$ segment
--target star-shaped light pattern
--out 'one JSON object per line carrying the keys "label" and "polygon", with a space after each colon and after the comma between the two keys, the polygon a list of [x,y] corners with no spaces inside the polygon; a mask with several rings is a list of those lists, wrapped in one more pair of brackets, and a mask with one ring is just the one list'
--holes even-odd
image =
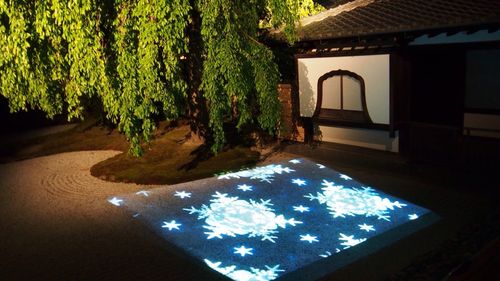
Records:
{"label": "star-shaped light pattern", "polygon": [[142,190],[137,192],[134,194],[140,195],[144,195],[142,196],[148,197],[149,195],[149,191]]}
{"label": "star-shaped light pattern", "polygon": [[257,167],[253,169],[236,172],[223,174],[218,176],[217,179],[221,180],[222,179],[236,179],[245,178],[254,179],[258,179],[263,182],[271,183],[274,179],[275,175],[281,175],[285,173],[287,174],[296,171],[288,167],[280,165],[276,165],[272,164],[267,166]]}
{"label": "star-shaped light pattern", "polygon": [[300,235],[300,241],[306,241],[310,243],[317,242],[319,242],[319,239],[318,241],[317,236],[312,236],[309,234],[305,234],[307,235]]}
{"label": "star-shaped light pattern", "polygon": [[303,186],[306,185],[306,181],[305,181],[301,179],[292,179],[292,183],[293,183],[299,186]]}
{"label": "star-shaped light pattern", "polygon": [[344,241],[340,244],[345,247],[344,248],[344,249],[351,248],[349,247],[355,246],[367,240],[366,238],[362,238],[358,239],[354,238],[354,235],[352,235],[348,236],[342,233],[340,233],[340,237],[339,240]]}
{"label": "star-shaped light pattern", "polygon": [[310,211],[310,208],[309,207],[305,207],[305,206],[300,205],[298,206],[293,206],[294,211],[301,212],[299,213],[308,212]]}
{"label": "star-shaped light pattern", "polygon": [[174,195],[175,196],[176,196],[182,199],[186,198],[190,198],[192,193],[191,193],[184,191],[176,191]]}
{"label": "star-shaped light pattern", "polygon": [[419,218],[420,217],[416,214],[409,214],[408,216],[409,220],[415,220]]}
{"label": "star-shaped light pattern", "polygon": [[279,264],[272,267],[265,265],[265,269],[251,267],[248,269],[243,268],[239,268],[235,265],[231,265],[222,267],[222,262],[213,262],[207,259],[204,259],[205,263],[210,267],[220,273],[229,277],[234,280],[251,280],[268,281],[276,279],[278,276],[278,272],[282,272],[285,271],[281,269]]}
{"label": "star-shaped light pattern", "polygon": [[238,254],[242,256],[243,258],[246,255],[253,255],[253,248],[246,248],[245,246],[241,246],[239,247],[234,247],[235,252],[234,253],[234,254]]}
{"label": "star-shaped light pattern", "polygon": [[340,174],[340,178],[341,178],[345,180],[352,180],[352,178],[346,175],[342,174]]}
{"label": "star-shaped light pattern", "polygon": [[[295,170],[288,168],[290,167],[284,167],[286,168],[282,168],[281,171],[282,172],[288,173],[292,172],[296,171]],[[279,174],[281,174],[280,172]]]}
{"label": "star-shaped light pattern", "polygon": [[110,199],[109,198],[108,202],[116,206],[120,206],[123,201],[123,200],[116,197],[114,197]]}
{"label": "star-shaped light pattern", "polygon": [[174,229],[180,230],[179,227],[179,226],[183,225],[179,223],[178,223],[174,220],[173,220],[169,222],[163,222],[164,226],[163,224],[162,228],[168,228],[169,231],[172,231]]}
{"label": "star-shaped light pattern", "polygon": [[251,191],[253,190],[252,188],[254,187],[244,184],[240,185],[238,185],[238,189],[244,191]]}
{"label": "star-shaped light pattern", "polygon": [[361,231],[362,230],[363,230],[367,232],[374,231],[375,231],[374,226],[372,225],[368,225],[365,223],[361,225],[358,225]]}
{"label": "star-shaped light pattern", "polygon": [[[375,237],[401,225],[415,223],[409,219],[426,216],[422,223],[427,224],[428,210],[366,186],[348,176],[306,159],[298,158],[281,162],[226,174],[208,179],[168,188],[135,190],[133,194],[116,196],[117,204],[128,208],[136,219],[153,225],[154,229],[172,244],[183,249],[194,258],[204,260],[208,266],[234,280],[255,280],[266,281],[278,278],[283,274],[294,280],[294,273],[307,264],[327,258],[335,263],[339,252],[358,245],[363,242],[376,243]],[[307,249],[291,259],[288,251],[293,245]],[[362,247],[354,255],[353,259],[364,255]]]}

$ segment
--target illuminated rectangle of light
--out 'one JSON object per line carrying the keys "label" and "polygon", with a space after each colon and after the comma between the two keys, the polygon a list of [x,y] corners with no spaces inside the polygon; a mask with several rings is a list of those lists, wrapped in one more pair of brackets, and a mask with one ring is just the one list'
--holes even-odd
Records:
{"label": "illuminated rectangle of light", "polygon": [[[433,217],[430,211],[362,184],[348,176],[306,159],[293,159],[288,161],[236,172],[223,174],[212,178],[149,190],[140,191],[134,194],[113,197],[108,200],[113,205],[126,207],[136,219],[142,220],[166,240],[189,255],[202,261],[214,270],[234,280],[272,280],[277,278],[292,280],[314,280],[362,256],[370,253],[430,223]],[[364,252],[353,251],[355,246]]]}

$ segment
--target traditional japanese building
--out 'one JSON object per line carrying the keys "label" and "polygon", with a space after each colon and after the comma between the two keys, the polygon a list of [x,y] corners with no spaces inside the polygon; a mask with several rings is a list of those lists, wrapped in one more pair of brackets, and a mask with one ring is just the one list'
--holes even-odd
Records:
{"label": "traditional japanese building", "polygon": [[292,83],[292,114],[305,129],[307,138],[396,152],[415,160],[454,161],[459,160],[472,161],[500,155],[500,3],[496,0],[439,0],[435,1],[413,0],[357,0],[351,1],[301,21],[298,41],[293,48],[295,60],[295,79]]}

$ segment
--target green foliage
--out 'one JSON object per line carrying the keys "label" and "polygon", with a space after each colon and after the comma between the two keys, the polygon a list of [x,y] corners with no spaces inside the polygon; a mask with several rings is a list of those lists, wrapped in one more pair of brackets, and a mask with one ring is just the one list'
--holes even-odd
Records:
{"label": "green foliage", "polygon": [[11,101],[12,110],[19,110],[27,108],[27,103],[36,99],[28,93],[34,74],[31,70],[31,66],[29,61],[28,50],[30,46],[29,40],[32,38],[29,29],[28,10],[23,7],[15,8],[4,0],[0,0],[0,15],[2,15],[2,25],[0,25],[0,67],[1,71],[0,78],[0,85],[2,90],[2,94]]}
{"label": "green foliage", "polygon": [[309,16],[314,15],[323,11],[325,11],[325,8],[321,5],[316,3],[315,4],[313,0],[301,0],[299,1],[299,5],[298,14],[299,18],[303,18]]}
{"label": "green foliage", "polygon": [[[112,2],[92,0],[48,0],[44,1],[0,0],[0,93],[9,100],[11,111],[42,109],[50,117],[64,112],[69,119],[82,118],[87,102],[93,99],[101,102],[107,115],[130,140],[132,154],[140,155],[142,142],[148,141],[155,128],[154,117],[174,119],[184,114],[188,100],[185,57],[189,49],[187,32],[199,32],[203,43],[202,53],[203,65],[201,92],[206,98],[214,151],[220,150],[225,142],[223,123],[229,120],[237,121],[238,127],[254,122],[271,133],[275,132],[280,113],[276,87],[280,77],[271,51],[259,42],[259,23],[264,18],[274,27],[283,28],[290,41],[294,39],[294,28],[304,0],[250,0],[244,1],[218,0],[117,0]],[[194,12],[201,14],[201,30],[189,29]]]}
{"label": "green foliage", "polygon": [[116,56],[116,72],[112,76],[115,80],[116,89],[111,95],[103,97],[109,117],[119,124],[119,128],[129,136],[132,146],[133,154],[140,154],[140,144],[142,140],[148,141],[155,127],[152,117],[158,114],[160,105],[163,113],[167,119],[177,118],[182,111],[186,88],[186,83],[182,78],[182,71],[179,58],[187,51],[187,43],[184,32],[188,23],[188,16],[191,8],[188,0],[141,0],[137,1],[127,0],[115,1],[119,13],[113,23],[114,37],[112,46]]}
{"label": "green foliage", "polygon": [[297,39],[294,30],[294,25],[298,19],[304,18],[321,12],[325,10],[325,8],[319,4],[316,3],[312,0],[288,0],[282,1],[270,1],[270,5],[268,7],[266,16],[261,19],[260,24],[260,28],[267,28],[282,29],[289,42],[293,42]]}
{"label": "green foliage", "polygon": [[[206,47],[206,58],[204,65],[202,88],[209,105],[210,125],[214,132],[215,140],[213,150],[218,151],[224,143],[224,134],[222,125],[225,118],[236,115],[238,127],[253,121],[255,103],[259,105],[260,110],[257,114],[260,127],[273,133],[280,116],[280,106],[276,86],[279,81],[279,74],[271,52],[268,48],[257,41],[259,16],[260,11],[257,5],[252,5],[251,1],[211,0],[200,1],[200,8],[202,20],[201,34]],[[283,7],[275,7],[283,1],[269,1],[270,7],[283,13]],[[289,13],[290,20],[284,14],[281,18],[293,22]]]}

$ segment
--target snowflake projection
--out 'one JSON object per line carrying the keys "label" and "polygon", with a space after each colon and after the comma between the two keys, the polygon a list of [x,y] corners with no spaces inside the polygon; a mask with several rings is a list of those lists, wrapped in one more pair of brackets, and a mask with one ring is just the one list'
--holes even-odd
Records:
{"label": "snowflake projection", "polygon": [[[135,190],[130,194],[107,198],[111,204],[127,208],[136,220],[144,222],[171,245],[181,250],[188,256],[199,261],[214,270],[213,275],[224,275],[228,280],[247,281],[263,281],[277,279],[313,281],[322,278],[323,274],[334,271],[367,254],[382,248],[397,240],[434,222],[433,214],[428,210],[366,186],[350,176],[305,159],[289,159],[248,170],[225,174],[197,181],[152,189]],[[316,261],[322,266],[322,270],[314,270]]]}
{"label": "snowflake projection", "polygon": [[144,195],[142,196],[148,197],[150,193],[149,191],[142,190],[137,192],[134,194],[140,195]]}
{"label": "snowflake projection", "polygon": [[237,235],[248,235],[248,237],[261,237],[262,241],[267,240],[275,243],[276,236],[273,235],[278,233],[278,227],[285,229],[287,225],[293,226],[303,223],[292,218],[287,220],[283,215],[276,215],[269,200],[261,200],[258,202],[251,200],[247,201],[216,192],[212,197],[210,206],[202,205],[199,209],[192,207],[184,210],[189,212],[189,214],[198,214],[198,219],[205,219],[205,224],[203,227],[209,231],[204,233],[208,236],[207,240],[216,237],[222,239],[224,235],[234,237]]}
{"label": "snowflake projection", "polygon": [[365,223],[361,225],[359,225],[357,226],[361,229],[359,230],[363,230],[367,232],[374,231],[375,231],[375,229],[373,225],[368,225]]}
{"label": "snowflake projection", "polygon": [[305,212],[309,212],[310,210],[310,208],[309,207],[305,207],[305,206],[300,205],[298,206],[293,206],[293,210],[301,213]]}
{"label": "snowflake projection", "polygon": [[326,258],[332,255],[333,254],[329,251],[325,251],[325,253],[318,255],[321,257]]}
{"label": "snowflake projection", "polygon": [[247,248],[244,246],[240,246],[242,247],[234,247],[235,252],[234,253],[234,254],[238,254],[242,256],[243,258],[246,255],[253,255],[253,248]]}
{"label": "snowflake projection", "polygon": [[353,246],[355,246],[367,240],[366,238],[362,238],[358,239],[354,238],[354,235],[352,235],[348,236],[342,233],[340,233],[340,237],[339,240],[344,241],[340,244],[345,247],[343,248],[346,249],[347,249]]}
{"label": "snowflake projection", "polygon": [[387,198],[381,198],[371,187],[362,187],[361,189],[353,188],[345,188],[341,185],[335,185],[335,183],[323,180],[322,184],[324,187],[322,188],[323,192],[318,192],[317,195],[310,194],[304,196],[312,200],[316,200],[321,204],[326,204],[334,218],[341,217],[363,215],[367,217],[375,216],[379,219],[390,221],[389,210],[394,210],[395,207],[400,208],[407,205],[399,202],[398,201],[392,202]]}
{"label": "snowflake projection", "polygon": [[414,220],[418,219],[418,215],[416,214],[409,214],[408,216],[409,220]]}
{"label": "snowflake projection", "polygon": [[284,270],[279,269],[279,265],[275,265],[274,267],[265,266],[266,269],[261,269],[250,267],[250,270],[237,269],[237,266],[233,265],[221,267],[222,262],[213,262],[207,259],[204,259],[205,263],[210,267],[218,272],[238,281],[264,281],[273,280],[278,277],[278,272],[283,272]]}
{"label": "snowflake projection", "polygon": [[190,198],[191,197],[191,193],[189,193],[185,191],[176,191],[174,195],[174,196],[178,197],[182,199],[186,198]]}
{"label": "snowflake projection", "polygon": [[[332,252],[328,251],[325,251],[325,253],[319,255],[320,257],[327,258],[331,256],[332,256]],[[338,253],[342,251],[338,248],[336,248],[335,251],[335,253]]]}
{"label": "snowflake projection", "polygon": [[248,170],[241,171],[239,172],[229,173],[218,176],[218,179],[229,179],[233,178],[237,179],[242,178],[258,179],[262,182],[266,182],[270,183],[273,181],[275,173],[280,175],[284,173],[290,173],[296,171],[287,167],[283,167],[282,165],[276,165],[272,164],[274,165],[269,165]]}
{"label": "snowflake projection", "polygon": [[303,186],[306,185],[306,181],[305,181],[301,179],[292,179],[292,183],[293,183],[299,186]]}
{"label": "snowflake projection", "polygon": [[238,189],[244,191],[244,192],[249,191],[253,191],[253,187],[245,184],[241,185],[238,185]]}
{"label": "snowflake projection", "polygon": [[170,221],[172,222],[163,222],[164,226],[163,224],[162,228],[168,228],[169,231],[172,231],[172,229],[176,229],[179,230],[179,226],[183,225],[179,223],[178,222],[177,224],[175,220]]}
{"label": "snowflake projection", "polygon": [[319,242],[319,239],[318,241],[317,236],[312,236],[309,234],[305,234],[307,235],[300,235],[300,241],[306,241],[310,243],[317,242]]}
{"label": "snowflake projection", "polygon": [[[331,256],[332,256],[332,252],[330,251],[325,251],[324,253],[319,255],[320,257],[327,258]],[[341,252],[341,249],[337,248],[335,248],[335,253],[337,253]]]}
{"label": "snowflake projection", "polygon": [[340,174],[340,178],[341,178],[345,180],[352,180],[352,178],[346,175],[342,174]]}
{"label": "snowflake projection", "polygon": [[116,197],[112,197],[114,198],[108,199],[108,202],[116,206],[121,206],[121,204],[123,201],[123,200]]}

